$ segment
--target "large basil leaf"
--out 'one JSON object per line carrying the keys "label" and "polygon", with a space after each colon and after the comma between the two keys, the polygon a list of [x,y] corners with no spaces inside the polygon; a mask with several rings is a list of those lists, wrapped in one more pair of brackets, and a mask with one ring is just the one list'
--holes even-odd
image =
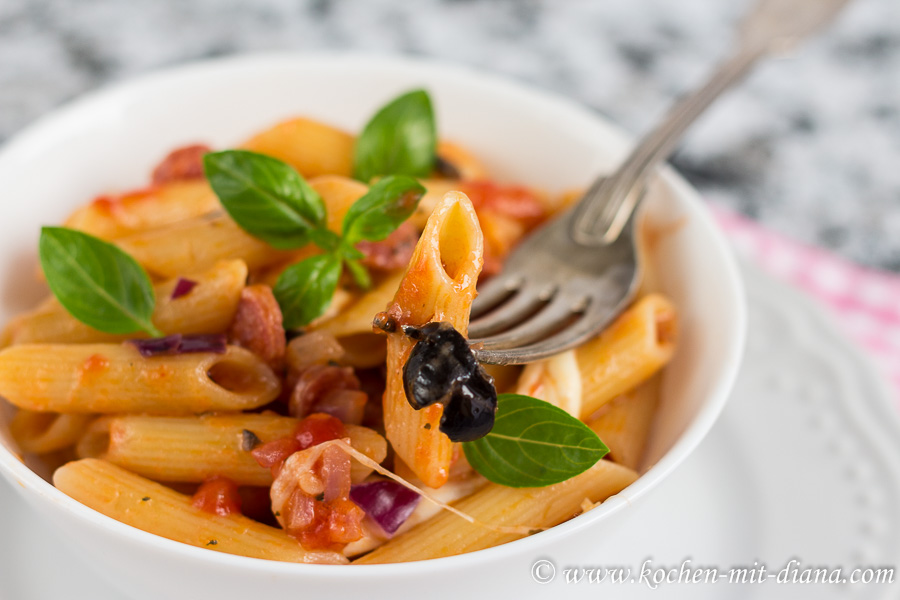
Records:
{"label": "large basil leaf", "polygon": [[220,151],[204,155],[204,167],[207,179],[226,210],[242,229],[278,249],[290,249],[302,247],[310,241],[310,232],[325,225],[325,206],[318,194],[310,187],[299,173],[286,163],[268,156],[243,150]]}
{"label": "large basil leaf", "polygon": [[60,227],[43,227],[39,244],[39,255],[43,271],[52,292],[67,311],[80,321],[100,331],[115,334],[125,334],[143,331],[157,338],[163,334],[151,323],[155,302],[154,289],[146,272],[132,257],[114,245],[79,231]]}
{"label": "large basil leaf", "polygon": [[374,176],[397,174],[423,178],[431,172],[435,164],[437,137],[433,109],[429,95],[423,90],[415,90],[398,97],[379,110],[367,124],[356,142],[354,153],[354,177],[368,183]]}
{"label": "large basil leaf", "polygon": [[470,464],[480,473],[492,482],[511,487],[543,487],[564,481],[587,470],[607,453],[608,449],[594,432],[582,422],[550,403],[527,396],[512,394],[503,394],[498,397],[498,408],[493,429],[485,436],[475,441],[463,443],[464,452]]}

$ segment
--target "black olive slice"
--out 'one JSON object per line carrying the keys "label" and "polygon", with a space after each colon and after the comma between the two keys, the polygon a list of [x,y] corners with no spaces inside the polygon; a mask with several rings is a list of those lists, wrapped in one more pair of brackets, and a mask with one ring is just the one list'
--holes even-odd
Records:
{"label": "black olive slice", "polygon": [[434,322],[419,328],[408,326],[403,327],[404,333],[417,341],[403,370],[404,389],[410,405],[417,410],[440,402],[444,407],[440,428],[452,441],[471,441],[487,434],[492,429],[497,405],[497,395],[491,378],[476,359],[465,338],[448,323]]}

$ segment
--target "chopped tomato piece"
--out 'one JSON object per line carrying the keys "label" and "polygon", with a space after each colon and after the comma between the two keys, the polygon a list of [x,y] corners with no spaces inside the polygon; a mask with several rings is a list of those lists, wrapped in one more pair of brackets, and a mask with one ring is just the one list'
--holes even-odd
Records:
{"label": "chopped tomato piece", "polygon": [[271,441],[260,445],[251,451],[251,454],[260,466],[267,468],[274,468],[280,466],[289,456],[302,449],[300,442],[292,436]]}
{"label": "chopped tomato piece", "polygon": [[484,210],[490,210],[518,221],[530,229],[538,225],[548,216],[545,208],[535,193],[527,187],[515,185],[502,185],[489,181],[469,181],[461,184],[461,191],[467,194],[477,212]]}
{"label": "chopped tomato piece", "polygon": [[293,436],[299,443],[302,450],[319,444],[326,441],[343,438],[347,435],[346,429],[341,421],[333,416],[322,413],[315,413],[304,418],[299,422]]}
{"label": "chopped tomato piece", "polygon": [[241,498],[239,494],[237,484],[228,478],[216,476],[202,483],[193,496],[192,502],[193,506],[210,513],[225,516],[232,514],[239,514],[241,510]]}

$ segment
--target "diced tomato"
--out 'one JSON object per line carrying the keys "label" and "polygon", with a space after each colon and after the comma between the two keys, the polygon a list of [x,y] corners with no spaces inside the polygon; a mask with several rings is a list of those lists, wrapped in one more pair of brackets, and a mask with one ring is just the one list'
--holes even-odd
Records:
{"label": "diced tomato", "polygon": [[347,433],[343,423],[338,419],[330,415],[322,413],[314,413],[300,420],[294,432],[294,438],[300,443],[300,449],[305,449],[319,444],[323,442],[346,437]]}
{"label": "diced tomato", "polygon": [[538,225],[548,216],[545,208],[533,191],[527,187],[515,185],[502,185],[489,181],[468,181],[460,185],[461,191],[467,194],[477,212],[484,210],[491,210],[520,222],[529,229]]}
{"label": "diced tomato", "polygon": [[361,538],[363,534],[361,522],[365,515],[364,511],[347,498],[339,498],[328,502],[307,496],[298,491],[293,495],[285,508],[285,527],[288,534],[298,539],[304,548],[311,550],[342,550],[345,545]]}
{"label": "diced tomato", "polygon": [[251,454],[260,466],[267,468],[273,468],[278,467],[291,455],[303,449],[300,443],[293,437],[288,437],[271,441],[260,445],[251,451]]}
{"label": "diced tomato", "polygon": [[210,513],[225,516],[232,514],[239,514],[241,510],[241,498],[239,494],[237,484],[228,478],[216,476],[202,483],[193,496],[192,502],[193,506]]}

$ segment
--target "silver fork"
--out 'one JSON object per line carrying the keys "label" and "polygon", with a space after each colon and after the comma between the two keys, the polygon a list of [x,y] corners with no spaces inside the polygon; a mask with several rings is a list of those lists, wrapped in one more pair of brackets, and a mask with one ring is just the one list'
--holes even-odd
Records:
{"label": "silver fork", "polygon": [[575,207],[524,240],[508,259],[502,273],[482,286],[473,305],[469,328],[470,344],[480,362],[499,364],[519,364],[544,358],[578,345],[598,333],[631,302],[639,284],[640,268],[635,241],[635,211],[642,200],[647,182],[661,162],[669,156],[684,132],[718,96],[741,80],[762,57],[789,48],[830,21],[849,0],[760,0],[742,24],[736,50],[714,73],[704,86],[676,103],[663,122],[642,139],[612,176],[597,178]]}

